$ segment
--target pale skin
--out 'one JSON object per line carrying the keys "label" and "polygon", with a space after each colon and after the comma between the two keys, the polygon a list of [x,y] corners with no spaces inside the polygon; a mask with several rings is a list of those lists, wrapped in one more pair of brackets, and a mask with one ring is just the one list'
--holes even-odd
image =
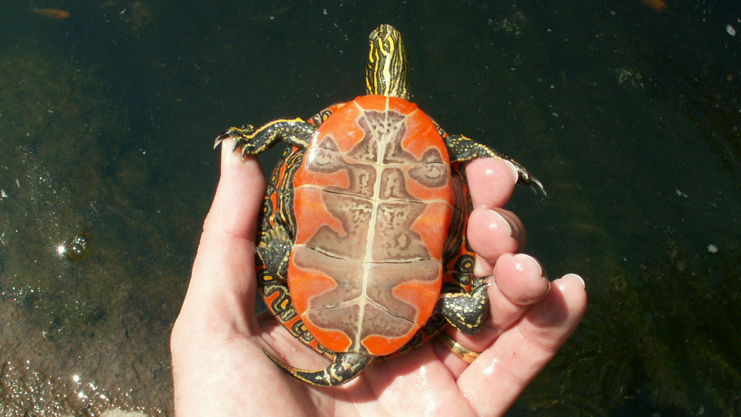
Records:
{"label": "pale skin", "polygon": [[466,336],[449,328],[447,332],[458,343],[482,354],[469,366],[435,339],[416,350],[372,365],[354,380],[339,387],[317,388],[297,381],[283,372],[264,355],[263,349],[268,349],[287,364],[313,370],[323,369],[329,361],[295,339],[268,314],[254,315],[256,289],[254,257],[255,235],[265,187],[262,171],[256,157],[244,158],[232,151],[233,141],[227,140],[222,145],[221,177],[212,207],[206,219],[188,291],[171,337],[176,415],[180,417],[193,416],[447,416],[502,416],[530,381],[541,371],[576,328],[586,309],[586,294],[583,280],[572,273],[550,283],[538,262],[530,256],[516,253],[525,246],[525,230],[517,216],[503,209],[515,186],[516,174],[511,163],[492,159],[473,160],[466,168],[475,209],[470,218],[468,233],[471,245],[477,254],[476,272],[478,276],[494,275],[488,290],[492,305],[487,326],[475,336]]}

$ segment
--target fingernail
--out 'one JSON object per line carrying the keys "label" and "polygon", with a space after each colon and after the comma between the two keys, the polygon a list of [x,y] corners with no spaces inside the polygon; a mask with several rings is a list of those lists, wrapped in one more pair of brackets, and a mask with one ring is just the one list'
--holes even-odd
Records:
{"label": "fingernail", "polygon": [[580,283],[583,288],[585,288],[586,287],[585,282],[579,275],[572,273],[570,273],[566,275],[562,278],[569,278],[574,280]]}
{"label": "fingernail", "polygon": [[507,216],[506,212],[501,211],[497,208],[491,209],[509,226],[510,232],[510,237],[516,240],[519,240],[520,232],[515,223]]}
{"label": "fingernail", "polygon": [[493,267],[484,259],[477,255],[476,254],[476,258],[474,266],[474,276],[482,276],[491,275]]}
{"label": "fingernail", "polygon": [[525,262],[531,263],[533,265],[540,271],[540,275],[545,278],[547,278],[545,275],[544,270],[542,266],[536,259],[529,255],[520,253],[522,254],[517,254],[513,257],[515,258],[519,261],[524,263]]}
{"label": "fingernail", "polygon": [[519,179],[519,174],[514,164],[509,161],[507,161],[505,160],[506,163],[508,167],[509,167],[513,177],[513,183],[517,183]]}
{"label": "fingernail", "polygon": [[224,150],[227,163],[237,164],[241,164],[244,162],[244,158],[242,155],[241,149],[236,149],[230,144],[234,140],[230,140],[229,146],[225,146],[222,142],[222,146]]}

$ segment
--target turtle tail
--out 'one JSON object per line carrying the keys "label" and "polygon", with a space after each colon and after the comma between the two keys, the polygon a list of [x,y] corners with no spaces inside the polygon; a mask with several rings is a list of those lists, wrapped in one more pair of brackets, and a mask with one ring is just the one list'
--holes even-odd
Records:
{"label": "turtle tail", "polygon": [[374,357],[372,356],[355,353],[337,353],[333,359],[333,362],[323,370],[319,371],[311,371],[295,368],[283,363],[267,351],[263,350],[267,357],[287,373],[299,380],[312,385],[326,387],[337,386],[348,382],[356,377],[372,362]]}

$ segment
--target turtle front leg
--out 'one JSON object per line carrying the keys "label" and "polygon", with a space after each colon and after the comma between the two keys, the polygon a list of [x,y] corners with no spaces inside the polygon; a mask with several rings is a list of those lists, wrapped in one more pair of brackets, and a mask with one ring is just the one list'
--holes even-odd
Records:
{"label": "turtle front leg", "polygon": [[463,135],[450,135],[444,138],[450,157],[450,163],[465,162],[478,158],[494,158],[506,160],[512,163],[515,167],[519,176],[518,183],[530,186],[535,192],[539,191],[546,195],[546,193],[540,181],[529,173],[522,165],[501,153],[484,145],[480,144],[469,138]]}
{"label": "turtle front leg", "polygon": [[288,120],[282,119],[273,121],[257,129],[250,125],[245,125],[239,128],[233,127],[227,130],[218,136],[215,141],[214,149],[225,139],[235,139],[233,151],[242,146],[242,156],[259,154],[269,149],[280,141],[302,148],[308,147],[310,141],[317,129],[314,125],[298,118],[293,120]]}
{"label": "turtle front leg", "polygon": [[455,328],[465,334],[469,335],[473,335],[483,328],[486,323],[488,315],[490,303],[487,291],[489,284],[485,278],[480,278],[474,280],[470,293],[442,293],[437,305],[437,310]]}
{"label": "turtle front leg", "polygon": [[287,373],[299,380],[306,383],[317,386],[328,387],[344,384],[358,376],[373,360],[373,356],[359,354],[357,353],[337,353],[334,357],[332,363],[323,370],[319,371],[311,371],[295,368],[283,363],[265,350],[263,350],[267,357]]}

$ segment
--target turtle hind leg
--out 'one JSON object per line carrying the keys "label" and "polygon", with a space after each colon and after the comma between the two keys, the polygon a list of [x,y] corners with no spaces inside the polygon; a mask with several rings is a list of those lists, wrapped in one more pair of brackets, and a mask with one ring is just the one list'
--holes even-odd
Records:
{"label": "turtle hind leg", "polygon": [[470,335],[474,334],[483,328],[486,323],[490,306],[487,289],[489,283],[484,279],[475,279],[470,293],[446,293],[442,294],[438,303],[437,309],[453,327],[465,334]]}
{"label": "turtle hind leg", "polygon": [[520,164],[512,159],[501,153],[484,145],[480,144],[469,138],[463,135],[458,134],[456,135],[450,135],[444,138],[450,157],[450,163],[463,162],[470,161],[477,158],[494,158],[506,160],[512,163],[515,167],[518,173],[518,183],[526,185],[532,188],[536,193],[541,192],[545,195],[547,195],[540,181],[532,175]]}
{"label": "turtle hind leg", "polygon": [[374,356],[365,355],[354,353],[337,353],[328,367],[320,371],[311,371],[295,368],[285,364],[265,350],[263,350],[267,357],[287,373],[299,380],[308,384],[317,386],[328,387],[340,385],[348,382],[358,376],[373,360]]}

